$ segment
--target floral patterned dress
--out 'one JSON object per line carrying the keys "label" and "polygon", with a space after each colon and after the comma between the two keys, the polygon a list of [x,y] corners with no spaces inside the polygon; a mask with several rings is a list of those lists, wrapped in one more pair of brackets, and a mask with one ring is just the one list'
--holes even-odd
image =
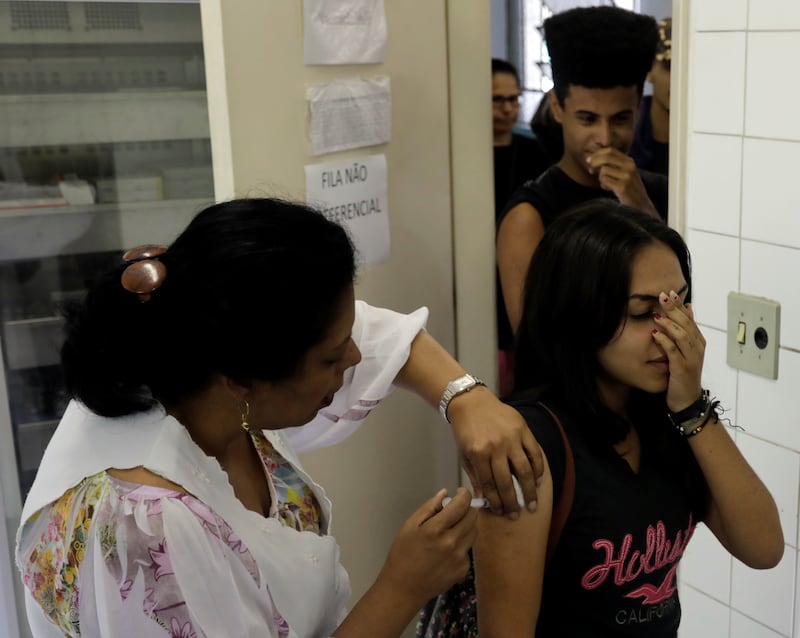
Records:
{"label": "floral patterned dress", "polygon": [[[249,550],[226,522],[205,504],[190,494],[164,488],[127,483],[102,472],[89,477],[26,522],[22,532],[24,537],[35,529],[37,540],[21,567],[25,585],[44,612],[65,636],[80,636],[80,567],[84,560],[87,538],[93,526],[99,531],[102,552],[107,568],[118,584],[121,598],[125,600],[134,585],[135,574],[140,566],[144,577],[145,613],[160,624],[168,635],[175,638],[201,638],[194,627],[171,562],[171,548],[166,539],[163,515],[165,503],[180,504],[202,525],[210,542],[236,558],[255,581],[259,579],[259,571]],[[322,513],[317,499],[295,470],[260,433],[254,433],[252,438],[271,483],[273,498],[270,515],[294,530],[320,534]],[[277,611],[273,617],[278,636],[288,636],[288,626]]]}
{"label": "floral patterned dress", "polygon": [[[392,391],[394,379],[408,358],[412,341],[424,327],[428,314],[425,308],[404,316],[357,301],[352,336],[362,352],[362,361],[345,373],[343,384],[330,405],[305,426],[252,434],[263,463],[272,498],[271,512],[266,517],[246,509],[237,498],[221,466],[199,448],[182,425],[159,406],[150,411],[112,418],[95,414],[73,399],[69,404],[45,452],[35,480],[26,498],[16,540],[16,562],[24,581],[28,622],[35,638],[61,638],[68,636],[160,638],[164,637],[319,638],[332,635],[346,615],[351,592],[349,578],[340,561],[340,548],[331,534],[332,506],[324,491],[303,469],[299,454],[339,443],[358,429],[375,406]],[[126,483],[109,476],[104,469],[142,466],[184,488],[184,492]]]}

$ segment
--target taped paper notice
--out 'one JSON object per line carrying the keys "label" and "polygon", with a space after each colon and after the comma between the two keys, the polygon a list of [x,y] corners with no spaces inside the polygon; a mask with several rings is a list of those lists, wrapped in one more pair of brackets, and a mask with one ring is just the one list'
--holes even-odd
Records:
{"label": "taped paper notice", "polygon": [[370,80],[340,80],[325,84],[314,85],[308,88],[307,95],[310,106],[310,121],[312,155],[318,155],[342,150],[388,143],[390,138],[391,122],[391,98],[389,77],[384,77]]}
{"label": "taped paper notice", "polygon": [[307,198],[308,204],[322,211],[327,218],[348,228],[357,249],[359,259],[366,264],[376,264],[388,260],[390,253],[386,159],[384,155],[376,155],[345,162],[307,165],[305,169]]}
{"label": "taped paper notice", "polygon": [[384,62],[387,34],[384,4],[382,0],[304,0],[304,56],[306,65],[363,64]]}

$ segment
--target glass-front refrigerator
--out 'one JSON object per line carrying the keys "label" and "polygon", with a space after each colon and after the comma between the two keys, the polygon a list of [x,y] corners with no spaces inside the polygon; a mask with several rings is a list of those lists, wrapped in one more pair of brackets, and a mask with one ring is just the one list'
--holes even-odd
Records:
{"label": "glass-front refrigerator", "polygon": [[22,591],[9,560],[23,502],[42,456],[66,403],[59,363],[62,329],[59,307],[65,301],[82,296],[88,284],[105,268],[120,261],[123,250],[143,243],[169,243],[196,212],[214,199],[199,2],[101,2],[0,0],[0,355],[0,508],[4,514],[3,557],[0,561],[0,592],[17,592],[0,600],[0,634],[4,617],[11,633],[18,624],[20,637],[30,635],[22,611]]}

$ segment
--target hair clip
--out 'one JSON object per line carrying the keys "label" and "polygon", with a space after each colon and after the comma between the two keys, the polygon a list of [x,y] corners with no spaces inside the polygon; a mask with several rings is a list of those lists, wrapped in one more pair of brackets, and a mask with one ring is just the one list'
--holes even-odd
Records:
{"label": "hair clip", "polygon": [[121,283],[124,289],[138,295],[141,302],[146,302],[150,299],[151,293],[158,289],[163,283],[167,274],[167,270],[163,263],[159,261],[158,257],[166,252],[167,246],[148,244],[130,249],[123,254],[123,261],[129,264],[123,272],[121,278]]}

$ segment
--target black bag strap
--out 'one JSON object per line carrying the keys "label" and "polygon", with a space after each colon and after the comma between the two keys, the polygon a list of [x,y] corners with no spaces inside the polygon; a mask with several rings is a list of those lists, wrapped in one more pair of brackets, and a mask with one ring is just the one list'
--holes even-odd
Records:
{"label": "black bag strap", "polygon": [[572,449],[563,426],[557,415],[543,403],[537,403],[547,412],[556,424],[560,432],[564,446],[565,454],[564,479],[561,491],[558,500],[553,507],[546,551],[546,564],[549,564],[569,515],[573,504],[575,489],[575,469]]}

